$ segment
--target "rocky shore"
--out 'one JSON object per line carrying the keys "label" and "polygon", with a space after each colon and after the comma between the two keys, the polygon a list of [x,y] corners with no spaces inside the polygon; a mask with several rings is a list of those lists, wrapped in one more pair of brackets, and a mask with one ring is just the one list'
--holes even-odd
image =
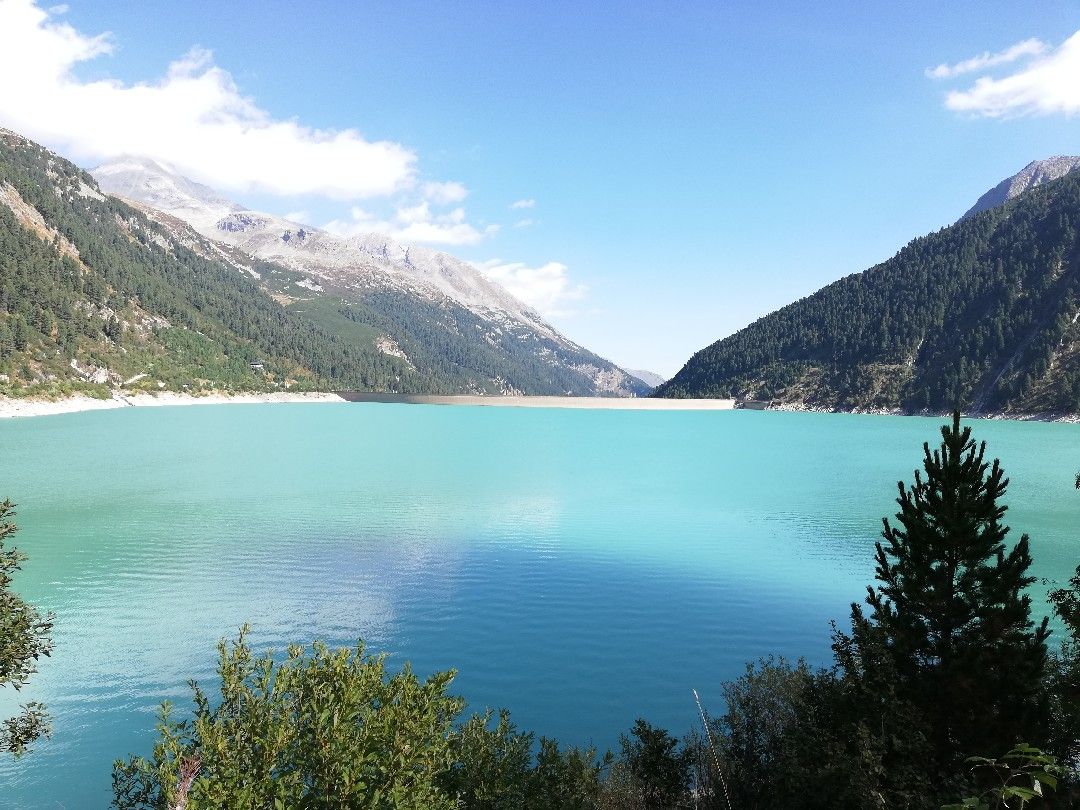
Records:
{"label": "rocky shore", "polygon": [[[939,417],[951,416],[947,411],[909,411],[893,408],[860,408],[844,409],[810,405],[805,403],[772,403],[765,410],[796,412],[835,413],[874,415]],[[966,417],[972,418],[1000,420],[1080,423],[1080,414],[1063,412],[1020,413],[1014,412],[974,412],[962,414]]]}

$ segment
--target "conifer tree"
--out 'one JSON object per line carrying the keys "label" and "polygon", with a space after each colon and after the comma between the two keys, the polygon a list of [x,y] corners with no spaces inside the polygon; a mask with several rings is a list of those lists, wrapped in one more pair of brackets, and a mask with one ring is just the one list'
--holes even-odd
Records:
{"label": "conifer tree", "polygon": [[[867,588],[871,617],[894,663],[902,692],[921,710],[931,730],[931,745],[939,772],[954,772],[954,766],[966,756],[1007,750],[1020,740],[1040,744],[1046,735],[1046,706],[1042,686],[1046,660],[1047,621],[1034,625],[1025,588],[1035,580],[1028,572],[1031,562],[1027,534],[1010,549],[1005,543],[1009,528],[1001,522],[1007,508],[1000,502],[1009,484],[998,461],[985,461],[985,443],[975,445],[968,427],[961,428],[959,412],[954,414],[951,426],[942,426],[942,445],[933,452],[924,444],[923,474],[917,471],[912,487],[900,482],[896,525],[884,518],[883,542],[876,544],[876,586]],[[861,609],[853,605],[854,624],[865,622]]]}

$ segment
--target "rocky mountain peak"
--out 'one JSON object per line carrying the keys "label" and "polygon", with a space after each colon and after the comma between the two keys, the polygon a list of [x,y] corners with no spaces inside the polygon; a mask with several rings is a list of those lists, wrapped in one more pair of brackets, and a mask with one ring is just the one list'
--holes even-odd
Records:
{"label": "rocky mountain peak", "polygon": [[105,192],[141,203],[184,220],[201,230],[230,214],[244,211],[243,207],[229,200],[210,187],[186,178],[167,164],[149,157],[126,155],[97,167],[90,172]]}
{"label": "rocky mountain peak", "polygon": [[981,196],[974,206],[964,214],[963,219],[1005,203],[1030,189],[1059,178],[1080,166],[1080,156],[1055,156],[1046,159],[1033,161],[1016,174],[1009,177]]}
{"label": "rocky mountain peak", "polygon": [[[130,359],[108,331],[118,318],[135,346],[137,336],[154,349],[145,354],[188,376],[199,372],[201,353],[174,352],[154,334],[166,314],[182,313],[180,330],[213,324],[201,337],[227,357],[263,356],[282,375],[365,389],[448,391],[481,394],[636,395],[648,389],[616,366],[572,342],[469,263],[424,247],[401,245],[385,235],[358,242],[275,215],[246,209],[209,187],[188,179],[161,160],[129,155],[97,168],[98,183],[73,163],[13,133],[0,131],[1,204],[16,213],[3,222],[5,239],[45,241],[47,247],[79,263],[84,274],[102,273],[112,264],[124,262],[126,290],[117,288],[119,306],[102,307],[78,284],[74,290],[77,312],[99,313],[104,324],[101,339],[87,333],[96,358],[103,340],[115,349],[107,358],[121,358],[137,372],[143,355]],[[43,191],[55,192],[58,221],[51,205],[45,215],[25,199]],[[57,222],[75,223],[76,240],[60,236]],[[127,200],[131,208],[117,205],[99,193],[98,186]],[[64,362],[48,371],[55,376],[77,373]],[[208,381],[236,383],[232,369]],[[35,283],[43,273],[26,271],[21,277]],[[25,380],[44,381],[40,373],[31,369]],[[41,336],[47,343],[54,338],[47,330]],[[158,372],[142,371],[133,381]]]}
{"label": "rocky mountain peak", "polygon": [[314,277],[338,281],[385,285],[417,291],[422,289],[432,296],[449,298],[480,314],[494,314],[522,323],[550,337],[566,340],[537,313],[468,263],[448,254],[420,246],[400,244],[387,235],[372,233],[346,238],[272,215],[248,210],[209,187],[186,178],[165,163],[150,158],[127,156],[95,168],[92,173],[105,192],[120,196],[181,219],[209,238],[225,242],[259,259],[277,262]]}

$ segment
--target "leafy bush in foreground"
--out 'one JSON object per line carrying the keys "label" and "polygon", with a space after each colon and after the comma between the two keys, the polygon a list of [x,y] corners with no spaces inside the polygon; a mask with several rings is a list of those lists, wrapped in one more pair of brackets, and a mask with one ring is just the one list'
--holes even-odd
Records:
{"label": "leafy bush in foreground", "polygon": [[586,808],[594,804],[600,788],[600,775],[609,758],[597,759],[595,750],[560,749],[554,741],[542,739],[534,766],[531,734],[518,734],[504,711],[492,729],[490,711],[454,726],[464,708],[463,699],[446,694],[455,672],[437,673],[421,682],[408,666],[393,675],[386,670],[385,656],[367,656],[363,646],[333,650],[318,642],[308,650],[294,644],[279,663],[269,654],[255,657],[243,629],[237,641],[219,644],[220,701],[217,705],[193,682],[194,712],[190,720],[178,721],[169,702],[162,705],[157,741],[150,758],[134,757],[113,765],[114,806],[123,810],[224,807],[265,808],[414,808],[424,810],[464,806],[480,808]]}
{"label": "leafy bush in foreground", "polygon": [[[9,521],[14,515],[14,503],[0,501],[0,687],[11,686],[19,690],[35,672],[37,659],[50,654],[52,647],[50,635],[53,617],[41,613],[10,589],[13,574],[19,570],[26,556],[16,548],[4,549],[4,542],[16,532],[16,525]],[[17,757],[25,753],[31,743],[49,733],[49,719],[40,703],[30,703],[23,706],[19,715],[0,722],[0,753],[10,753]]]}

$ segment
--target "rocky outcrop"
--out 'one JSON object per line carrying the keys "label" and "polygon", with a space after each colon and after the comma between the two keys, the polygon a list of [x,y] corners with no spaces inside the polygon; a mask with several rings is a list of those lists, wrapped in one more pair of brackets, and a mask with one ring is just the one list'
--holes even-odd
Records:
{"label": "rocky outcrop", "polygon": [[1080,156],[1056,156],[1047,159],[1033,161],[1018,173],[1006,179],[980,197],[973,207],[966,212],[962,218],[967,218],[982,211],[1001,205],[1030,189],[1059,178],[1080,166]]}

